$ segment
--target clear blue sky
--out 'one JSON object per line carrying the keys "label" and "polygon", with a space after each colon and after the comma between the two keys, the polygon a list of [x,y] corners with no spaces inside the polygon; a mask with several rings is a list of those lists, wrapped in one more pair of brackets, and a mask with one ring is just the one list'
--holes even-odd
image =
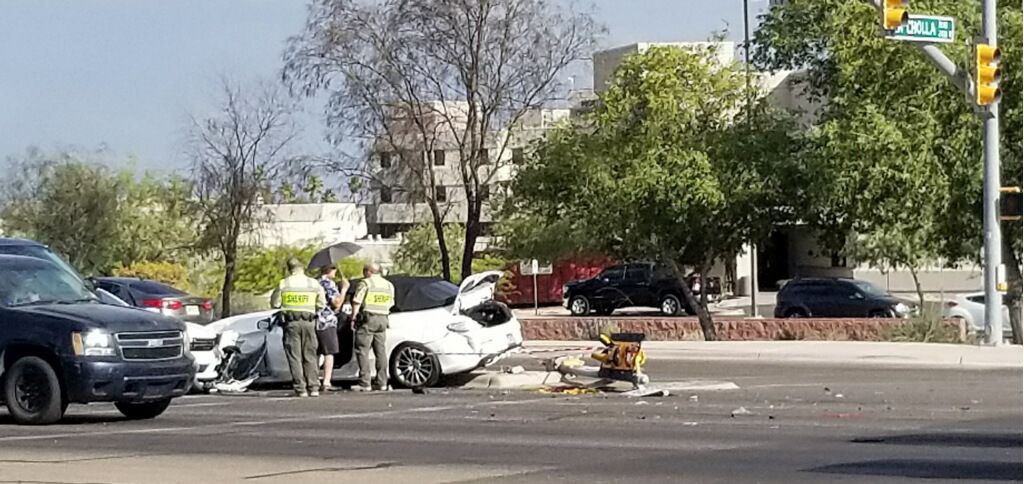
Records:
{"label": "clear blue sky", "polygon": [[[277,75],[285,39],[301,30],[306,13],[305,0],[4,0],[0,6],[0,159],[23,154],[29,145],[49,150],[64,148],[94,149],[106,146],[119,159],[135,154],[140,168],[174,171],[188,164],[181,152],[189,112],[199,112],[216,101],[217,78],[224,73],[240,80],[271,78]],[[610,35],[603,42],[608,47],[643,41],[681,41],[704,40],[713,32],[728,28],[731,39],[742,40],[742,0],[598,0],[593,2]],[[318,106],[310,106],[303,149],[324,152]],[[751,0],[751,17],[767,8],[767,0]]]}

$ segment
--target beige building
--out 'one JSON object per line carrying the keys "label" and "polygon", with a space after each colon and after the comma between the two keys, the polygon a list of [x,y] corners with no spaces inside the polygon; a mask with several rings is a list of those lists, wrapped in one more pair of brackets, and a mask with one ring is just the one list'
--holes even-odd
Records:
{"label": "beige building", "polygon": [[[396,238],[416,225],[432,222],[433,218],[427,199],[431,197],[436,201],[446,223],[461,223],[465,221],[467,209],[459,147],[451,132],[461,132],[468,106],[461,102],[434,103],[430,104],[433,114],[427,115],[421,124],[412,122],[393,133],[389,139],[378,141],[371,160],[376,178],[367,210],[367,221],[370,234],[386,239]],[[481,181],[480,196],[484,201],[481,217],[484,236],[489,233],[493,219],[490,202],[513,176],[514,165],[524,157],[530,142],[570,115],[570,109],[538,109],[525,112],[516,123],[506,129],[492,133],[481,156],[489,160],[478,168],[477,175]],[[436,135],[426,139],[422,135],[421,125]]]}

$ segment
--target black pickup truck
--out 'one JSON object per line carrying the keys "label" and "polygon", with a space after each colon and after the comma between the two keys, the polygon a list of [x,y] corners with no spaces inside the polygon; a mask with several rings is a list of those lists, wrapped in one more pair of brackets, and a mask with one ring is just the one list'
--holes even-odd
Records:
{"label": "black pickup truck", "polygon": [[[77,274],[42,258],[20,255],[0,255],[0,398],[6,405],[14,421],[21,424],[48,424],[60,421],[69,403],[112,402],[129,419],[153,418],[163,413],[173,398],[187,393],[194,376],[194,361],[185,344],[184,323],[168,317],[134,308],[104,304]],[[0,254],[13,252],[3,250],[16,245],[11,239],[0,239]],[[34,247],[42,247],[30,241],[19,241]]]}
{"label": "black pickup truck", "polygon": [[[608,315],[618,308],[629,307],[656,307],[664,314],[670,316],[684,312],[689,315],[697,314],[695,309],[686,304],[680,283],[669,267],[649,262],[642,262],[610,266],[604,269],[598,276],[586,280],[570,282],[563,287],[563,304],[574,316],[583,316],[593,312],[599,315]],[[716,278],[709,278],[708,295],[720,295],[720,284]],[[696,297],[700,297],[701,287],[696,284],[696,280],[690,279],[690,283]]]}

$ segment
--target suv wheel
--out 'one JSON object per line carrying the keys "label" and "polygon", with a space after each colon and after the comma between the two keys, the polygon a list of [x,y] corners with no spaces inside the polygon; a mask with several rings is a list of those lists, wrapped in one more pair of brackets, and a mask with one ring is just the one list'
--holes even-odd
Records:
{"label": "suv wheel", "polygon": [[572,315],[577,316],[584,316],[590,313],[590,304],[586,297],[582,296],[576,296],[571,299],[569,306],[570,311]]}
{"label": "suv wheel", "polygon": [[126,417],[131,420],[143,420],[155,418],[163,413],[171,403],[171,399],[166,399],[150,402],[116,402],[115,407]]}
{"label": "suv wheel", "polygon": [[3,393],[7,407],[16,423],[31,425],[42,425],[54,423],[61,419],[66,408],[63,398],[59,379],[50,364],[41,358],[34,356],[26,356],[17,360],[6,373],[3,382]]}
{"label": "suv wheel", "polygon": [[679,298],[673,295],[669,294],[662,297],[659,307],[663,315],[670,316],[675,316],[680,312],[681,306]]}
{"label": "suv wheel", "polygon": [[808,316],[804,310],[798,308],[794,308],[786,311],[785,316],[787,318],[803,318]]}

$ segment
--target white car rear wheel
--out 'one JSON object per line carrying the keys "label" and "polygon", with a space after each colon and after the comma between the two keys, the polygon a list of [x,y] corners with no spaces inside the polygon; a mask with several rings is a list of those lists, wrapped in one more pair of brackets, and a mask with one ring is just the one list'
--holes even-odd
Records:
{"label": "white car rear wheel", "polygon": [[436,385],[441,376],[441,368],[437,356],[429,349],[419,343],[407,342],[394,349],[390,363],[389,368],[394,385],[406,388],[421,388]]}

